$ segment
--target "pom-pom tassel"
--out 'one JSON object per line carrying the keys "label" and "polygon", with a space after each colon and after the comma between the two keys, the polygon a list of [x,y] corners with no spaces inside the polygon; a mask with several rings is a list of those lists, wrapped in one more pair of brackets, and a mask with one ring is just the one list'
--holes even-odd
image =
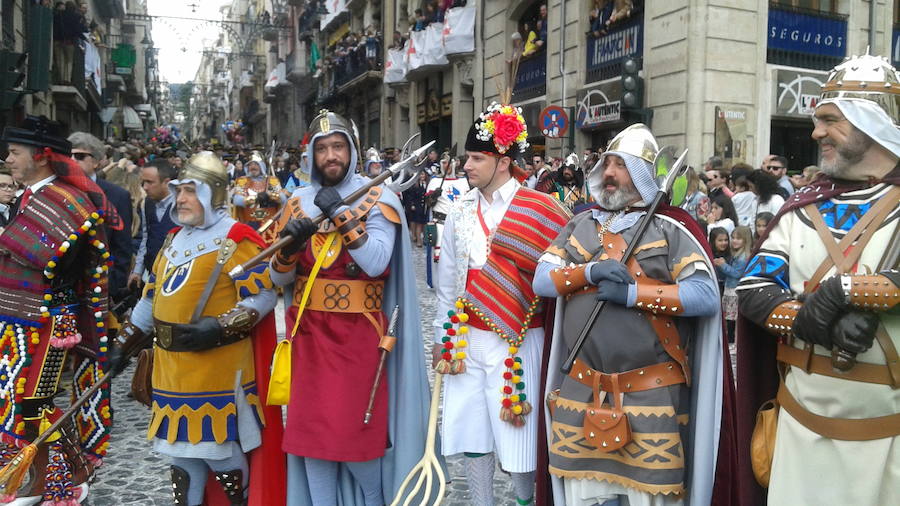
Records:
{"label": "pom-pom tassel", "polygon": [[0,495],[15,497],[16,493],[22,484],[25,477],[35,457],[37,449],[35,445],[31,444],[24,448],[0,470]]}
{"label": "pom-pom tassel", "polygon": [[527,415],[532,412],[533,408],[529,401],[522,401],[521,400],[520,405],[522,408],[521,416],[522,414],[523,418],[526,414]]}
{"label": "pom-pom tassel", "polygon": [[461,360],[456,360],[451,363],[450,369],[452,374],[460,374],[465,373],[466,369],[465,363]]}
{"label": "pom-pom tassel", "polygon": [[437,373],[442,374],[447,374],[451,372],[451,367],[452,367],[450,362],[444,359],[441,359],[434,368]]}

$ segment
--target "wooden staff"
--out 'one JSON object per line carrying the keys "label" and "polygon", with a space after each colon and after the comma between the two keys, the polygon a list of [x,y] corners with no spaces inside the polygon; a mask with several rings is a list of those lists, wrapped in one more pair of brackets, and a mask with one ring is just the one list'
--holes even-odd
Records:
{"label": "wooden staff", "polygon": [[[415,161],[425,153],[436,141],[431,141],[416,150],[407,158],[391,167],[387,170],[343,199],[342,205],[350,205],[368,193],[370,189],[381,184],[391,177],[401,174],[405,168],[411,168],[415,166]],[[242,264],[237,266],[229,272],[229,276],[235,279],[251,268],[268,258],[294,240],[290,235],[280,238],[267,248]],[[311,220],[316,225],[321,224],[326,218],[322,213]],[[412,178],[418,177],[417,171]]]}
{"label": "wooden staff", "polygon": [[387,356],[391,352],[395,345],[397,340],[396,333],[400,309],[399,305],[395,305],[390,318],[387,334],[381,338],[379,345],[380,354],[380,358],[376,373],[370,393],[367,408],[364,417],[363,423],[367,425],[371,420],[373,412],[376,393],[379,386]]}

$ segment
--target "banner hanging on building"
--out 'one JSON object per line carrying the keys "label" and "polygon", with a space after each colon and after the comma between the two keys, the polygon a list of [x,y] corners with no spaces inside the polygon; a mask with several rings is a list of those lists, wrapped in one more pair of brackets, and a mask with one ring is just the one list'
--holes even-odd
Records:
{"label": "banner hanging on building", "polygon": [[473,1],[471,5],[449,9],[446,14],[442,33],[445,50],[448,55],[453,54],[474,52],[475,42],[474,36],[475,30],[476,6]]}
{"label": "banner hanging on building", "polygon": [[404,55],[404,51],[401,49],[388,49],[387,56],[384,67],[384,82],[388,84],[406,82],[407,64]]}

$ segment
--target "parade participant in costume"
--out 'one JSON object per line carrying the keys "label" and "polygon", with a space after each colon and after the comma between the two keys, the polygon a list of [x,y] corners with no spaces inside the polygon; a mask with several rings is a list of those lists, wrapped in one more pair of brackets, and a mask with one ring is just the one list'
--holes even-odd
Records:
{"label": "parade participant in costume", "polygon": [[[529,504],[533,499],[537,449],[538,415],[530,413],[540,391],[540,368],[544,336],[544,306],[530,286],[538,258],[570,217],[563,207],[551,196],[520,186],[526,174],[512,161],[527,148],[527,129],[519,108],[493,103],[483,112],[469,130],[465,145],[468,160],[464,167],[473,188],[449,209],[441,240],[442,261],[438,265],[438,304],[434,350],[437,371],[445,373],[442,441],[444,455],[466,453],[466,475],[475,505],[492,504],[495,451],[503,469],[511,473],[516,499],[520,504]],[[457,329],[452,327],[459,319],[468,323]]]}
{"label": "parade participant in costume", "polygon": [[[118,355],[143,346],[151,332],[155,333],[152,378],[152,415],[147,434],[157,452],[170,456],[175,505],[200,505],[210,470],[232,505],[253,504],[263,506],[283,504],[283,485],[284,461],[278,446],[281,435],[281,412],[278,408],[264,409],[269,364],[275,344],[274,319],[270,313],[277,301],[265,263],[233,279],[228,276],[230,269],[257,254],[266,245],[253,229],[228,217],[226,209],[228,174],[222,162],[209,151],[191,156],[176,179],[169,182],[170,191],[176,196],[170,219],[179,225],[169,233],[153,264],[143,295],[117,340],[121,344],[112,366],[118,370],[122,365]],[[252,473],[245,453],[259,448],[251,458]]]}
{"label": "parade participant in costume", "polygon": [[457,174],[458,160],[454,158],[443,164],[443,173],[439,176],[432,177],[426,188],[426,204],[431,208],[431,221],[435,226],[434,248],[431,268],[432,272],[436,272],[436,266],[440,259],[440,247],[444,224],[451,207],[456,202],[470,190],[468,181],[465,177],[461,177]]}
{"label": "parade participant in costume", "polygon": [[[883,57],[864,55],[850,59],[832,69],[817,105],[812,136],[821,145],[820,178],[792,195],[764,233],[737,290],[739,296],[738,369],[740,389],[739,439],[745,450],[741,455],[742,505],[764,505],[763,492],[754,482],[748,453],[751,430],[761,403],[777,397],[777,429],[767,494],[769,504],[834,504],[879,505],[900,503],[900,467],[897,453],[900,442],[900,375],[897,350],[900,346],[900,316],[895,305],[900,297],[897,250],[900,192],[900,83],[897,72]],[[856,353],[855,362],[832,358],[848,352]]]}
{"label": "parade participant in costume", "polygon": [[[370,182],[354,170],[359,154],[358,141],[349,120],[324,110],[311,122],[309,134],[311,185],[295,191],[288,203],[291,218],[280,232],[296,239],[272,258],[270,274],[275,284],[286,287],[288,337],[293,345],[290,397],[283,448],[288,454],[288,505],[380,505],[389,503],[407,474],[424,452],[429,390],[421,355],[420,324],[410,245],[401,204],[395,194],[379,185],[347,207],[341,201]],[[396,305],[400,305],[399,341],[388,356],[383,377],[375,394],[374,411],[369,422],[363,421],[379,360],[379,347],[387,328],[386,314]],[[298,322],[298,309],[306,284],[310,285],[308,301]],[[330,217],[318,231],[310,219],[323,214]]]}
{"label": "parade participant in costume", "polygon": [[[731,387],[723,376],[723,344],[721,312],[714,270],[700,232],[686,228],[687,214],[670,206],[655,214],[632,258],[626,264],[620,260],[658,191],[653,165],[658,149],[654,137],[644,125],[636,123],[616,136],[601,157],[601,165],[588,174],[588,186],[599,207],[577,215],[543,253],[533,282],[536,294],[560,297],[547,379],[549,470],[553,478],[555,503],[579,506],[618,504],[625,497],[629,504],[710,505],[722,411],[722,389]],[[607,302],[567,377],[558,371],[599,299]]]}
{"label": "parade participant in costume", "polygon": [[[281,184],[277,176],[268,174],[266,165],[258,151],[254,151],[246,165],[247,175],[236,179],[234,184],[232,202],[236,208],[238,221],[248,225],[256,230],[266,221],[276,215],[287,198],[283,193]],[[271,244],[277,237],[275,230],[271,227],[262,232],[262,236],[267,244]]]}
{"label": "parade participant in costume", "polygon": [[370,178],[376,178],[384,169],[384,163],[380,156],[378,150],[373,147],[366,150],[366,159],[363,171],[363,175]]}
{"label": "parade participant in costume", "polygon": [[[62,413],[52,399],[57,396],[61,371],[70,367],[74,375],[70,392],[77,398],[102,376],[101,363],[106,360],[107,338],[105,326],[108,304],[107,278],[110,265],[105,223],[113,230],[122,230],[123,223],[98,186],[89,179],[70,156],[71,147],[58,123],[29,115],[21,128],[6,127],[0,140],[9,144],[6,164],[15,179],[28,186],[20,199],[19,209],[0,237],[0,347],[4,354],[0,366],[0,464],[4,465]],[[29,476],[13,504],[80,504],[88,494],[88,483],[108,448],[110,419],[108,386],[103,387],[76,413],[74,420],[38,448]],[[0,503],[14,500],[10,497],[1,497]]]}
{"label": "parade participant in costume", "polygon": [[577,207],[582,206],[586,200],[583,187],[584,177],[579,164],[577,155],[574,152],[567,157],[563,166],[557,171],[553,185],[552,194],[571,211],[575,211]]}

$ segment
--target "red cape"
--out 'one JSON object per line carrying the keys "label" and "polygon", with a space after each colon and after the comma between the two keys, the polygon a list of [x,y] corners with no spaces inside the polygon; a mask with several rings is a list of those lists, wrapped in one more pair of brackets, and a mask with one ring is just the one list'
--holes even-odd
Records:
{"label": "red cape", "polygon": [[[738,452],[735,419],[735,400],[734,381],[730,354],[723,319],[722,343],[723,351],[723,387],[722,412],[716,474],[711,505],[730,506],[736,503],[738,488],[737,462]],[[541,417],[539,427],[538,468],[536,483],[535,504],[541,506],[553,504],[553,500],[550,477],[547,470],[548,458],[544,413],[544,400],[542,395],[540,406]],[[713,255],[705,234],[699,224],[683,209],[660,203],[657,213],[678,221],[693,235],[704,249],[710,259]],[[545,341],[542,369],[542,391],[545,384],[549,363],[550,342]],[[548,336],[552,336],[552,318],[546,318],[547,328]],[[588,210],[598,206],[594,205],[581,210]]]}
{"label": "red cape", "polygon": [[[766,504],[766,490],[759,486],[753,474],[750,457],[750,440],[755,424],[757,411],[763,403],[775,397],[778,385],[778,376],[776,360],[777,342],[775,337],[739,314],[736,329],[738,382],[741,386],[741,394],[737,399],[736,412],[737,439],[740,443],[738,455],[738,470],[739,495],[735,504],[742,506],[760,506]],[[755,245],[751,258],[756,255],[760,246],[782,217],[789,212],[809,204],[829,199],[836,195],[870,186],[879,182],[887,182],[896,185],[900,184],[900,166],[879,181],[865,182],[850,182],[834,181],[822,175],[810,185],[799,190],[788,200],[768,226]]]}
{"label": "red cape", "polygon": [[[257,388],[266,423],[261,432],[262,444],[249,453],[249,466],[250,470],[248,506],[284,506],[286,501],[286,457],[281,448],[283,432],[283,420],[281,407],[266,405],[271,362],[277,340],[274,314],[273,310],[255,326],[251,335],[254,348],[254,363]],[[208,506],[226,506],[230,505],[221,487],[210,472],[207,482],[204,504]],[[249,239],[261,247],[266,248],[265,243],[251,227],[237,222],[227,236],[237,242],[244,239]]]}

